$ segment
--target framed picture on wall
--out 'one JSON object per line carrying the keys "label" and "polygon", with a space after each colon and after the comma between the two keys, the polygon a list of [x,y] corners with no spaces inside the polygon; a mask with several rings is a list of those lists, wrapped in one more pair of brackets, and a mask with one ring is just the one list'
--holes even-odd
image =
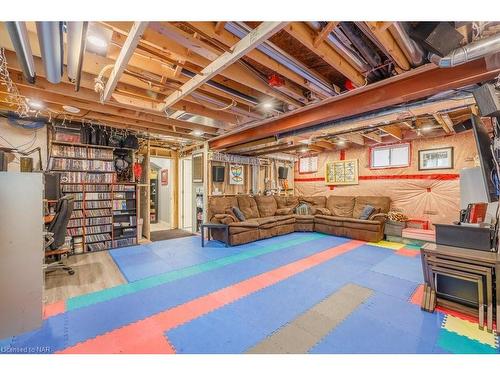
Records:
{"label": "framed picture on wall", "polygon": [[230,164],[229,169],[229,184],[234,185],[243,185],[244,183],[244,170],[243,165],[239,164]]}
{"label": "framed picture on wall", "polygon": [[202,183],[203,181],[203,153],[192,154],[192,181],[195,183]]}
{"label": "framed picture on wall", "polygon": [[431,149],[423,150],[419,150],[418,155],[419,155],[418,166],[418,170],[426,170],[449,169],[453,169],[453,147],[446,147],[444,148]]}
{"label": "framed picture on wall", "polygon": [[313,173],[317,172],[318,168],[318,157],[316,156],[312,156],[308,157],[301,157],[299,160],[299,172],[300,174]]}
{"label": "framed picture on wall", "polygon": [[164,185],[168,185],[168,171],[167,169],[163,169],[162,171],[161,169],[161,184]]}
{"label": "framed picture on wall", "polygon": [[325,176],[325,181],[326,185],[349,185],[358,184],[358,159],[353,159],[351,160],[345,160],[337,161],[326,163]]}

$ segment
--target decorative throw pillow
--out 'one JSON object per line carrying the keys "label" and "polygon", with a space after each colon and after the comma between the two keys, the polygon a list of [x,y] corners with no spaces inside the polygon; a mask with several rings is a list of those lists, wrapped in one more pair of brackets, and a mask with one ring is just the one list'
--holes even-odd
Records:
{"label": "decorative throw pillow", "polygon": [[358,219],[367,220],[370,216],[375,210],[375,208],[374,207],[369,205],[365,205]]}
{"label": "decorative throw pillow", "polygon": [[300,203],[295,209],[295,214],[302,215],[310,215],[312,214],[312,210],[310,206],[309,205],[305,203]]}
{"label": "decorative throw pillow", "polygon": [[238,220],[241,222],[246,220],[245,216],[241,210],[237,207],[232,207],[232,211]]}

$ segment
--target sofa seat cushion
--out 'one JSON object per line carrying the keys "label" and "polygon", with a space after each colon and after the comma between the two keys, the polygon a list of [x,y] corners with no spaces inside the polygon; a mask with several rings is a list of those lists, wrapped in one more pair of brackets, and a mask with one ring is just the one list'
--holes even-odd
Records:
{"label": "sofa seat cushion", "polygon": [[381,229],[381,222],[376,220],[366,220],[351,218],[344,218],[344,227],[349,228],[366,230],[371,231],[380,231]]}
{"label": "sofa seat cushion", "polygon": [[271,217],[275,215],[278,207],[277,208],[277,203],[274,197],[275,196],[271,196],[259,195],[260,196],[255,196],[255,201],[256,201],[260,217]]}
{"label": "sofa seat cushion", "polygon": [[259,224],[255,219],[251,219],[253,220],[248,220],[241,222],[235,222],[229,223],[229,227],[231,228],[232,227],[254,228],[258,228]]}
{"label": "sofa seat cushion", "polygon": [[239,209],[241,210],[247,220],[260,217],[258,207],[256,202],[254,198],[250,196],[245,195],[237,196],[237,200]]}
{"label": "sofa seat cushion", "polygon": [[337,196],[333,195],[328,197],[326,204],[326,208],[330,210],[332,216],[347,217],[352,217],[354,207],[355,203],[355,197],[351,196]]}
{"label": "sofa seat cushion", "polygon": [[365,206],[369,205],[377,209],[380,209],[380,213],[387,213],[390,208],[390,202],[391,202],[389,197],[379,196],[359,196],[355,198],[355,203],[352,216],[354,218],[359,218]]}
{"label": "sofa seat cushion", "polygon": [[296,214],[294,215],[293,215],[296,221],[297,222],[306,223],[308,222],[312,223],[314,220],[314,216],[312,215],[302,215]]}
{"label": "sofa seat cushion", "polygon": [[279,218],[281,219],[276,221],[276,226],[280,226],[287,225],[291,224],[291,225],[295,224],[295,218],[293,216],[290,216],[286,219],[282,219],[282,217]]}
{"label": "sofa seat cushion", "polygon": [[327,225],[339,226],[343,226],[343,223],[345,218],[341,217],[332,216],[326,215],[315,215],[314,220],[315,223],[319,223]]}
{"label": "sofa seat cushion", "polygon": [[[229,226],[229,234],[231,235],[249,232],[254,232],[258,233],[258,227],[245,227]],[[259,238],[255,238],[256,241]]]}
{"label": "sofa seat cushion", "polygon": [[287,221],[291,219],[294,219],[294,215],[277,215],[279,216],[274,216],[274,219],[278,222]]}
{"label": "sofa seat cushion", "polygon": [[259,228],[262,229],[266,229],[275,227],[277,224],[278,223],[275,217],[264,217],[266,218],[261,218],[253,219],[259,224]]}

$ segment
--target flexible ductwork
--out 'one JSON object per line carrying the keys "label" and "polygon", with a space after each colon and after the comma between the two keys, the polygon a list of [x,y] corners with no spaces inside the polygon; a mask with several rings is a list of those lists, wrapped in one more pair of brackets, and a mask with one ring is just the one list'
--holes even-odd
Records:
{"label": "flexible ductwork", "polygon": [[79,91],[81,74],[86,42],[86,37],[88,25],[88,22],[67,22],[67,72],[69,80],[75,84],[75,91]]}
{"label": "flexible ductwork", "polygon": [[63,69],[63,47],[62,22],[51,22],[46,21],[42,22],[36,22],[37,33],[43,62],[47,80],[52,83],[56,84],[61,81]]}
{"label": "flexible ductwork", "polygon": [[409,36],[404,26],[399,22],[394,22],[389,29],[392,35],[398,44],[402,49],[406,57],[410,62],[413,67],[416,67],[423,64],[424,60],[424,52],[422,48]]}
{"label": "flexible ductwork", "polygon": [[[327,36],[327,42],[340,51],[352,62],[354,67],[358,69],[361,72],[365,72],[371,69],[371,68],[367,63],[362,57],[358,55],[358,53],[352,50],[348,47],[332,33]],[[321,31],[321,24],[318,22],[307,22],[315,31]]]}
{"label": "flexible ductwork", "polygon": [[463,64],[467,62],[472,61],[491,54],[500,52],[500,34],[496,34],[489,37],[476,41],[454,50],[444,57],[441,58],[434,54],[429,55],[429,60],[442,68],[448,68]]}
{"label": "flexible ductwork", "polygon": [[18,60],[23,72],[24,78],[31,84],[35,84],[36,74],[34,60],[29,40],[28,33],[25,22],[5,22],[7,30],[13,45]]}
{"label": "flexible ductwork", "polygon": [[[266,41],[255,48],[302,77],[310,83],[314,87],[316,91],[327,97],[337,95],[332,85],[312,73],[300,62],[269,41]],[[247,35],[251,29],[243,23],[227,22],[224,27],[228,31],[241,39]]]}

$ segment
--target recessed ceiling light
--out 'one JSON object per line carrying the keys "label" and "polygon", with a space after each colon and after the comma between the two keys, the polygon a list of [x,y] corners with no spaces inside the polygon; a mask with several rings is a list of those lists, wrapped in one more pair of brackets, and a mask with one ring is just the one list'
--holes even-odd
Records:
{"label": "recessed ceiling light", "polygon": [[304,140],[299,140],[299,143],[307,144],[311,144],[313,142],[309,139],[302,139]]}
{"label": "recessed ceiling light", "polygon": [[273,106],[274,105],[270,102],[266,102],[262,104],[263,108],[267,109],[271,109]]}
{"label": "recessed ceiling light", "polygon": [[427,126],[423,126],[421,129],[421,130],[426,132],[432,130],[432,126],[430,125],[425,125]]}
{"label": "recessed ceiling light", "polygon": [[63,105],[62,107],[66,112],[73,113],[75,114],[80,112],[80,109],[72,106],[67,105]]}
{"label": "recessed ceiling light", "polygon": [[337,144],[340,145],[345,145],[346,142],[344,142],[346,141],[341,139],[337,141]]}
{"label": "recessed ceiling light", "polygon": [[28,101],[27,99],[28,105],[31,109],[39,110],[44,108],[45,107],[44,105],[41,101],[29,99]]}
{"label": "recessed ceiling light", "polygon": [[196,129],[197,130],[193,130],[191,133],[192,135],[197,136],[201,136],[205,133],[203,131]]}
{"label": "recessed ceiling light", "polygon": [[100,48],[102,49],[107,47],[107,42],[103,39],[95,35],[88,35],[87,38],[87,42],[98,48]]}
{"label": "recessed ceiling light", "polygon": [[303,148],[299,150],[299,152],[304,153],[308,151],[308,148]]}

